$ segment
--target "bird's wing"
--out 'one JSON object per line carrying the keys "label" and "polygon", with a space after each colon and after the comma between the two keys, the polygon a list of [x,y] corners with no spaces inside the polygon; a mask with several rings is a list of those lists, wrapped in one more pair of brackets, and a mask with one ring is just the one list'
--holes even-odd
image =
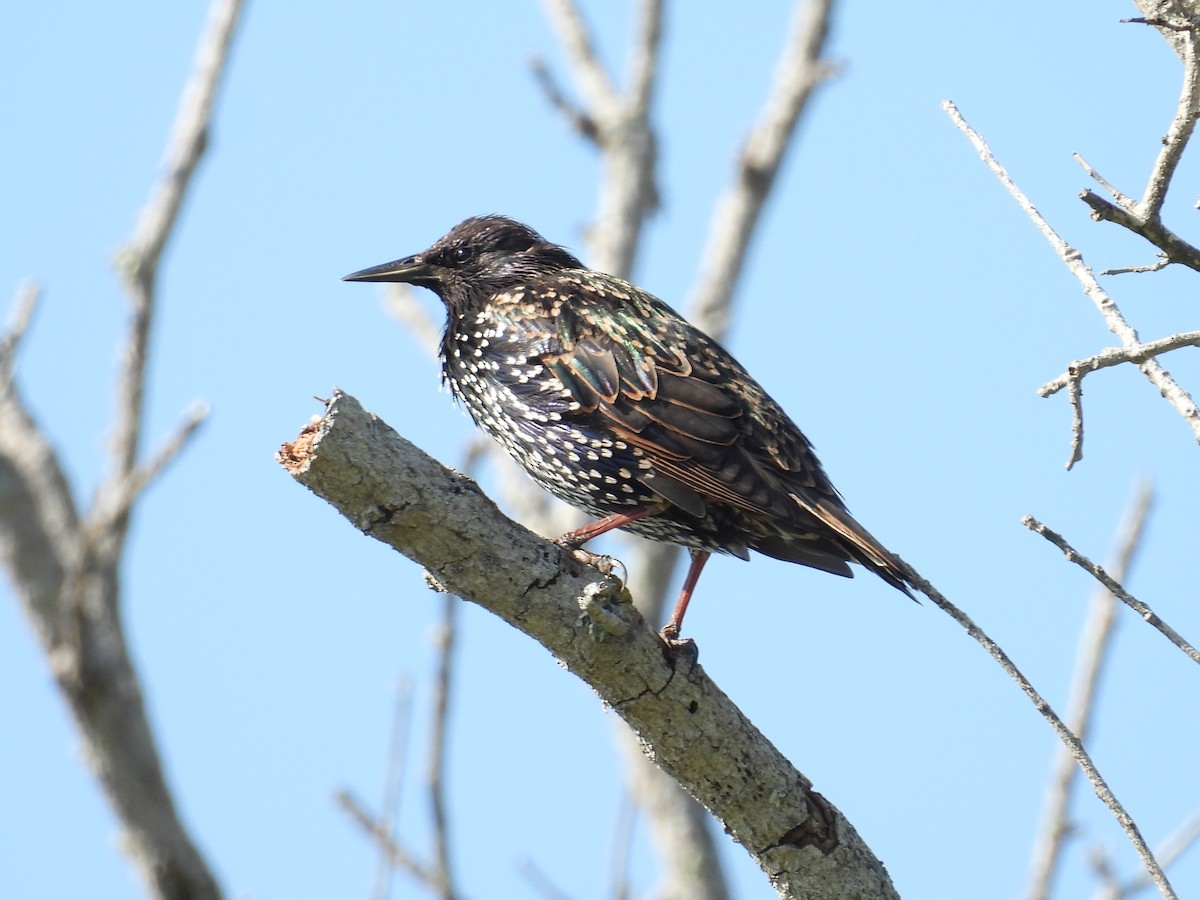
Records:
{"label": "bird's wing", "polygon": [[800,526],[821,529],[816,517],[792,496],[842,506],[807,441],[782,410],[726,351],[659,301],[625,283],[591,278],[573,294],[559,285],[554,340],[548,343],[542,361],[573,395],[580,417],[599,417],[604,425],[642,453],[649,466],[639,478],[666,499],[695,515],[703,515],[706,502],[715,501]]}

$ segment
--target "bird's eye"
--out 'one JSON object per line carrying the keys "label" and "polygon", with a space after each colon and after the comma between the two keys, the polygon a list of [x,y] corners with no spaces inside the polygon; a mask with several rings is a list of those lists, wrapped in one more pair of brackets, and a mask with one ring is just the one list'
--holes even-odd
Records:
{"label": "bird's eye", "polygon": [[473,257],[474,252],[472,248],[468,246],[458,246],[451,251],[450,256],[450,260],[455,264],[462,264],[467,262]]}

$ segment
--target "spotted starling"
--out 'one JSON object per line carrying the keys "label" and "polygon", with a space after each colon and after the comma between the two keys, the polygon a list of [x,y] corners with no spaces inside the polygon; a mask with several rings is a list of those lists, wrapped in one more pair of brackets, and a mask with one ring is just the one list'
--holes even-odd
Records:
{"label": "spotted starling", "polygon": [[424,252],[347,275],[347,281],[403,282],[429,288],[441,298],[449,313],[439,352],[444,380],[473,417],[545,490],[600,519],[558,539],[572,548],[615,528],[689,548],[692,564],[663,637],[674,642],[702,567],[713,551],[749,559],[749,550],[851,578],[850,561],[860,564],[908,595],[904,573],[892,555],[851,516],[804,435],[782,409],[727,351],[657,298],[627,281],[586,268],[576,257],[524,225],[499,215],[466,219]]}

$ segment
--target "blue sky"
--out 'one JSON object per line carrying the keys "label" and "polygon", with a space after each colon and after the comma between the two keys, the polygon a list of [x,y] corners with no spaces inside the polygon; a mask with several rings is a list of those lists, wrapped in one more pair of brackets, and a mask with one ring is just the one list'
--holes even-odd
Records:
{"label": "blue sky", "polygon": [[[374,876],[374,852],[330,799],[343,786],[374,803],[383,780],[396,680],[413,679],[412,774],[405,786],[401,833],[421,850],[429,845],[420,782],[438,606],[415,566],[362,535],[285,475],[272,458],[336,384],[445,463],[458,464],[473,428],[437,388],[437,369],[367,287],[339,283],[344,273],[420,249],[468,214],[504,212],[581,251],[596,192],[596,158],[545,105],[527,68],[541,54],[565,81],[568,72],[537,4],[365,3],[342,6],[251,3],[235,48],[206,157],[162,269],[146,432],[153,446],[195,398],[212,403],[211,421],[136,512],[125,570],[125,619],[177,801],[231,898],[365,895]],[[1178,98],[1180,64],[1154,31],[1118,22],[1133,4],[1094,1],[970,8],[939,1],[915,5],[844,4],[832,40],[845,71],[817,97],[749,255],[728,346],[804,428],[857,517],[988,629],[1061,712],[1092,582],[1019,522],[1032,513],[1102,560],[1138,477],[1154,477],[1159,500],[1129,587],[1195,643],[1196,445],[1180,417],[1132,367],[1092,375],[1085,384],[1086,458],[1069,474],[1067,402],[1034,393],[1069,362],[1115,343],[1092,304],[937,106],[953,98],[1041,211],[1096,269],[1153,261],[1148,244],[1088,219],[1075,150],[1128,193],[1139,195]],[[855,825],[907,897],[1010,897],[1022,890],[1055,737],[1030,704],[955,624],[867,576],[848,581],[761,558],[710,564],[687,619],[709,674]],[[110,265],[151,185],[205,12],[202,2],[111,6],[11,4],[1,12],[0,109],[10,129],[0,151],[0,286],[38,278],[46,296],[20,358],[21,388],[85,498],[102,470],[123,302]],[[535,897],[518,868],[527,858],[572,898],[605,898],[621,792],[612,716],[537,645],[467,604],[451,739],[450,808],[463,887],[469,897]],[[784,1],[753,5],[676,4],[669,12],[658,98],[664,206],[647,231],[635,279],[684,309],[715,200],[770,81],[790,11]],[[78,740],[8,585],[0,590],[0,717],[11,724],[1,745],[0,856],[10,897],[134,897],[141,889],[116,847],[117,825],[79,758]],[[1200,805],[1196,668],[1153,631],[1124,614],[1091,751],[1152,844]],[[1145,340],[1196,327],[1190,276],[1173,271],[1105,281]],[[1099,844],[1128,875],[1137,865],[1108,812],[1082,787],[1062,897],[1090,893],[1085,848]],[[586,4],[604,59],[621,65],[629,21],[626,4]],[[731,842],[725,856],[738,897],[770,896],[762,876]],[[1198,171],[1185,159],[1167,215],[1186,237]],[[639,828],[630,870],[636,891],[653,886],[653,853]],[[1184,386],[1200,391],[1196,354],[1180,351],[1165,362]],[[1200,890],[1200,853],[1171,872],[1182,896]],[[394,897],[420,895],[401,875]]]}

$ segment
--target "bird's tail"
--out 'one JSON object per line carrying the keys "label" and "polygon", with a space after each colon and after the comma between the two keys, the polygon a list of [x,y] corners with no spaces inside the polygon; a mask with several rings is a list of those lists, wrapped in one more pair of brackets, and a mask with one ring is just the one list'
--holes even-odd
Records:
{"label": "bird's tail", "polygon": [[904,593],[915,601],[916,599],[909,589],[909,583],[903,568],[894,555],[889,551],[860,524],[843,507],[820,500],[803,504],[805,508],[841,538],[851,559],[872,571],[886,582]]}

